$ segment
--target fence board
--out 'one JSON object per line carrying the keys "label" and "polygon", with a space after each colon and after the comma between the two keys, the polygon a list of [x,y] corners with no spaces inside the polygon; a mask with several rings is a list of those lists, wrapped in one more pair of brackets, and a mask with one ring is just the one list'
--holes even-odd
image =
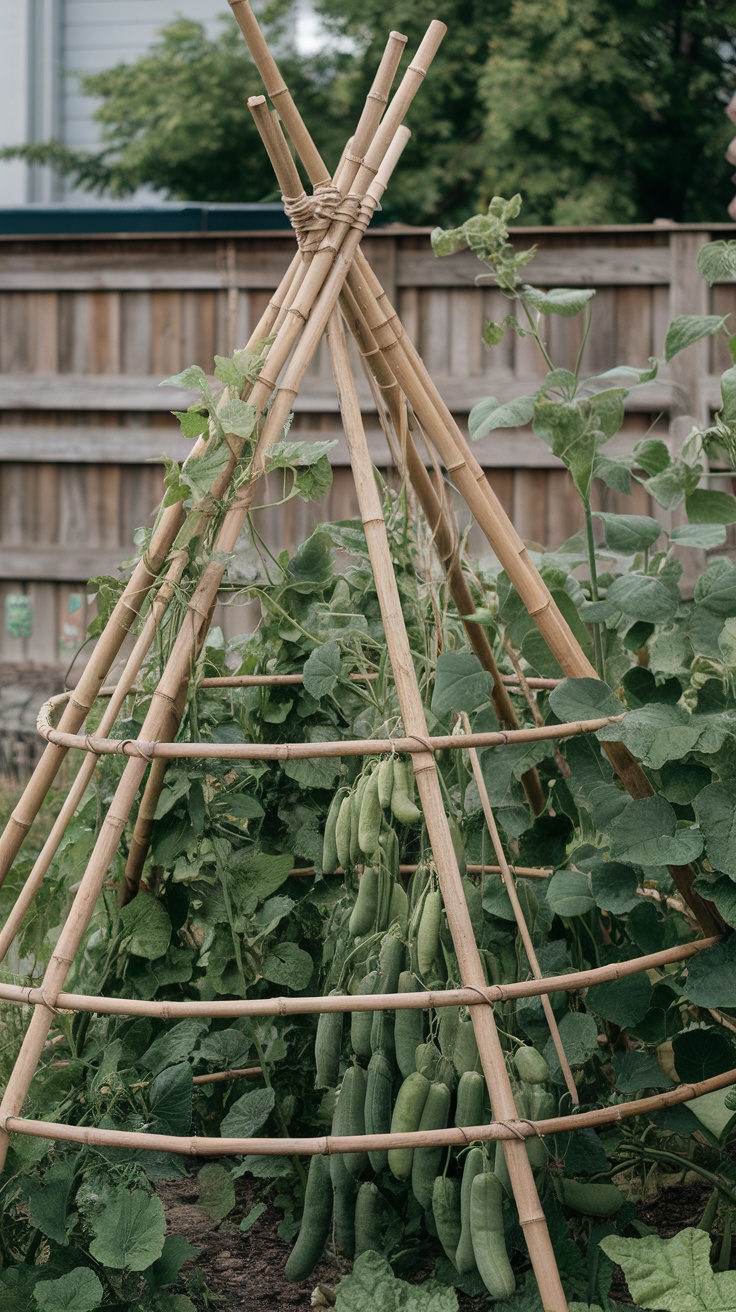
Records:
{"label": "fence board", "polygon": [[[196,362],[211,370],[213,353],[230,354],[259,319],[294,252],[290,234],[248,234],[0,239],[0,605],[8,593],[26,595],[33,605],[33,633],[29,639],[10,638],[0,615],[0,658],[65,662],[89,617],[85,578],[115,569],[121,557],[131,555],[135,527],[149,525],[161,491],[160,452],[182,459],[190,449],[167,412],[190,403],[191,393],[159,387],[160,379]],[[707,228],[519,230],[517,243],[540,248],[529,275],[537,286],[597,286],[584,367],[604,370],[619,362],[641,365],[661,350],[672,313],[735,313],[736,286],[721,284],[709,291],[694,270],[694,253],[712,235]],[[481,268],[468,252],[438,261],[429,250],[428,233],[396,226],[366,237],[364,247],[447,403],[463,425],[472,406],[490,394],[502,402],[536,389],[547,369],[532,341],[509,332],[491,352],[480,343],[485,319],[501,320],[512,308],[494,287],[474,282]],[[529,429],[491,434],[473,448],[523,537],[554,545],[581,528],[578,504],[559,462]],[[338,439],[330,456],[335,481],[321,505],[277,504],[281,485],[271,480],[253,517],[270,550],[292,549],[323,520],[355,517],[357,509],[327,353],[321,348],[300,394],[291,436],[303,440]],[[706,416],[721,405],[717,374],[731,361],[724,342],[713,338],[662,372],[659,381],[631,392],[623,431],[608,449],[621,454],[650,429],[665,437],[675,412]],[[583,320],[552,317],[542,322],[555,364],[575,367]],[[391,459],[361,370],[356,373],[372,459],[385,472]],[[228,637],[252,625],[256,609],[234,592],[223,597],[215,616]],[[663,517],[638,484],[627,508]],[[598,508],[620,509],[621,496],[600,487],[596,492]],[[484,538],[473,528],[470,548],[487,556]]]}

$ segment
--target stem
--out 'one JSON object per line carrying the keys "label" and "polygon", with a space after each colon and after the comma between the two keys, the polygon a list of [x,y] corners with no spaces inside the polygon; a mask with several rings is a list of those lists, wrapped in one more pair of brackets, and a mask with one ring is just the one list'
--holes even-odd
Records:
{"label": "stem", "polygon": [[[599,596],[597,572],[595,549],[590,501],[589,498],[583,501],[585,519],[588,559],[590,574],[591,597],[594,603],[599,602]],[[593,631],[596,667],[600,678],[605,681],[605,666],[600,622],[595,620],[592,624]]]}
{"label": "stem", "polygon": [[[253,1041],[259,1063],[262,1071],[264,1082],[267,1088],[273,1088],[264,1051],[257,1033],[255,1025],[250,1026]],[[274,1090],[275,1101],[274,1106],[274,1113],[281,1132],[284,1137],[288,1137],[288,1126],[283,1115],[278,1095]],[[294,1154],[292,1161],[302,1185],[306,1188],[307,1175],[299,1157]]]}
{"label": "stem", "polygon": [[530,326],[532,335],[550,371],[554,371],[554,365],[540,336],[537,325],[534,320],[526,303],[522,296],[521,301],[525,314]]}
{"label": "stem", "polygon": [[691,1170],[698,1174],[721,1192],[732,1204],[736,1206],[736,1193],[722,1177],[694,1161],[668,1151],[634,1143],[630,1146],[635,1150],[640,1148],[643,1157],[655,1161],[669,1162],[684,1170]]}

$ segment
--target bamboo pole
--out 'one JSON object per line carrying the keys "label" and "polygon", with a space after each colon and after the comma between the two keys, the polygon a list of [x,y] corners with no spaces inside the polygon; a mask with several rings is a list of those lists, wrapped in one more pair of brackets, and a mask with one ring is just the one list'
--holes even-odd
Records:
{"label": "bamboo pole", "polygon": [[[568,676],[598,678],[532,562],[525,547],[439,393],[415,348],[405,335],[400,320],[362,252],[358,251],[349,283],[392,372],[415,411],[424,430],[435,447],[540,632]],[[696,873],[692,866],[668,866],[673,880],[705,933],[724,933],[727,927],[716,908],[693,889]],[[247,23],[239,22],[267,91],[272,85],[280,95],[284,90],[283,80],[245,0],[236,0],[239,10],[250,14]],[[604,750],[632,798],[652,796],[654,791],[643,769],[622,743],[605,743]],[[297,150],[306,130],[291,96],[284,97],[284,123]],[[327,171],[310,138],[312,153],[309,158],[301,157],[313,182],[324,177]]]}
{"label": "bamboo pole", "polygon": [[[540,980],[543,976],[520,902],[513,877],[509,868],[501,842],[477,751],[471,747],[468,752],[484,815],[496,857],[499,863],[502,881],[507,891],[523,946],[534,978]],[[566,1086],[574,1106],[579,1105],[579,1096],[548,994],[541,994],[541,1002]],[[466,735],[469,730],[469,721],[466,713],[462,717]]]}
{"label": "bamboo pole", "polygon": [[229,1082],[243,1078],[255,1078],[262,1075],[262,1067],[256,1066],[248,1068],[235,1069],[194,1076],[192,1081],[195,1086],[224,1082]]}
{"label": "bamboo pole", "polygon": [[[472,649],[493,680],[492,701],[502,728],[518,729],[519,721],[494,656],[490,641],[484,627],[467,618],[476,608],[462,567],[456,525],[449,515],[447,505],[440,500],[417,449],[406,415],[406,405],[395,378],[386,365],[348,284],[341,297],[341,307],[359,348],[365,371],[372,385],[379,415],[388,437],[391,426],[396,437],[395,445],[417,496],[432,534],[434,545],[445,572],[450,591],[466,631]],[[539,816],[544,810],[547,802],[535,767],[521,775],[521,782],[533,813]]]}
{"label": "bamboo pole", "polygon": [[538,1121],[507,1118],[471,1127],[366,1135],[279,1139],[267,1138],[235,1139],[141,1133],[65,1125],[7,1115],[0,1119],[5,1133],[18,1133],[60,1141],[110,1147],[181,1153],[187,1156],[293,1155],[306,1156],[340,1154],[359,1151],[380,1151],[392,1148],[443,1147],[465,1147],[472,1143],[500,1141],[505,1145],[521,1143],[535,1135],[544,1136],[596,1128],[682,1104],[736,1084],[736,1068],[702,1081],[683,1084],[664,1092],[628,1102]]}
{"label": "bamboo pole", "polygon": [[[75,731],[81,726],[105,682],[122,646],[151,588],[159,575],[183,522],[184,512],[180,503],[165,509],[154,529],[151,540],[115,607],[70,698],[61,723],[61,728]],[[27,834],[66,756],[66,749],[50,743],[35,768],[0,837],[0,887],[4,881]],[[269,334],[276,318],[290,297],[295,274],[302,264],[298,252],[250,338],[246,349],[252,350]],[[201,457],[206,449],[206,440],[200,436],[189,453],[186,462]]]}
{"label": "bamboo pole", "polygon": [[[464,1006],[470,1008],[508,1002],[516,999],[543,996],[557,991],[578,992],[604,982],[616,981],[636,974],[689,960],[722,940],[715,937],[680,945],[652,954],[583,971],[512,983],[406,993],[365,995],[359,994],[341,994],[311,997],[285,997],[215,1001],[161,1001],[104,997],[60,992],[56,999],[56,1009],[62,1011],[176,1020],[195,1017],[218,1019],[413,1009],[422,1010]],[[45,1006],[44,988],[0,983],[0,1001],[23,1006]]]}
{"label": "bamboo pole", "polygon": [[[220,529],[214,554],[188,604],[187,613],[144,722],[144,730],[164,739],[169,737],[181,684],[189,677],[192,653],[206,628],[224,569],[222,562],[234,548],[252,503],[255,480],[265,469],[265,452],[281,433],[291,405],[339,295],[363,229],[377,205],[406,142],[407,132],[401,128],[386,145],[385,125],[391,114],[389,110],[354,184],[352,209],[329,226],[268,357],[267,366],[282,368],[303,321],[305,329],[272,403],[252,460],[251,482],[240,487]],[[51,1024],[55,1004],[90,921],[102,885],[145,772],[146,758],[129,760],[100,831],[78,891],[46,971],[41,990],[45,1001],[36,1007],[0,1105],[0,1116],[19,1112],[33,1078]],[[262,411],[275,384],[261,374],[250,397],[258,412]],[[396,95],[404,106],[421,85],[421,76],[405,77]],[[436,31],[420,45],[428,62],[438,45]],[[0,1131],[0,1168],[7,1154],[7,1135]]]}
{"label": "bamboo pole", "polygon": [[[233,688],[257,686],[274,686],[303,683],[303,674],[283,674],[279,675],[259,674],[245,675],[217,676],[201,678],[198,683],[198,688]],[[564,680],[530,677],[525,677],[526,684],[533,689],[551,689],[558,686]],[[352,681],[360,682],[374,680],[380,677],[376,671],[365,673],[352,673],[347,677]],[[516,691],[520,689],[519,681],[516,675],[502,674],[501,678],[505,685]]]}
{"label": "bamboo pole", "polygon": [[[374,579],[401,713],[407,731],[421,741],[428,731],[392,564],[387,533],[370,459],[340,316],[337,309],[329,321],[328,340],[337,392]],[[412,758],[415,775],[461,977],[465,985],[485,988],[485,976],[472,928],[443,802],[435,760],[431,749],[427,749]],[[518,1140],[503,1143],[513,1193],[545,1312],[566,1312],[567,1306],[544,1213],[541,1207],[524,1143]],[[494,1115],[502,1119],[517,1118],[515,1102],[491,1006],[470,1012]]]}
{"label": "bamboo pole", "polygon": [[[83,762],[45,842],[0,932],[0,963],[4,959],[44,879],[68,826],[85,792],[100,758],[97,754],[88,751]],[[139,673],[156,631],[173,595],[188,560],[187,552],[181,551],[172,560],[166,579],[157,592],[138,638],[101,719],[99,728],[105,734],[114,727],[119,712]]]}
{"label": "bamboo pole", "polygon": [[[510,866],[515,876],[545,879],[549,878],[553,872],[553,867],[536,867]],[[490,873],[501,873],[501,867],[493,864],[484,864],[466,863],[465,870],[468,875]],[[316,868],[311,866],[293,868],[290,872],[290,877],[304,877],[317,875]],[[418,865],[410,863],[399,865],[399,873],[403,875],[410,875],[416,872]],[[337,876],[342,876],[346,873],[340,866],[334,872],[322,872],[324,877],[333,874]]]}
{"label": "bamboo pole", "polygon": [[529,726],[518,730],[478,732],[465,736],[465,743],[459,743],[457,735],[429,735],[420,742],[413,736],[353,740],[349,739],[321,742],[220,744],[216,743],[174,743],[160,739],[112,739],[93,734],[79,735],[64,733],[51,727],[49,719],[54,703],[66,695],[60,694],[42,706],[37,722],[38,732],[50,741],[103,755],[145,756],[148,761],[158,758],[175,759],[284,760],[393,753],[422,753],[427,742],[434,751],[461,749],[466,743],[478,747],[501,747],[536,741],[553,741],[596,731],[621,720],[623,715],[540,726]]}

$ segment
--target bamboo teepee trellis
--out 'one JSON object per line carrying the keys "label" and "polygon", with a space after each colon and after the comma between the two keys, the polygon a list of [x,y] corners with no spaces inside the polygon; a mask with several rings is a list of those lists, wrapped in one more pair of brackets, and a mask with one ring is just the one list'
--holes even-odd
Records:
{"label": "bamboo teepee trellis", "polygon": [[[345,340],[344,322],[357,342],[391,446],[424,511],[461,616],[472,613],[472,600],[460,565],[454,520],[424,465],[416,440],[420,436],[451,476],[567,676],[596,677],[440,396],[360,249],[360,240],[407,140],[401,123],[445,33],[442,23],[432,23],[390,103],[389,94],[406,39],[392,32],[356,131],[332,180],[312,142],[246,0],[229,0],[267,88],[310,179],[315,194],[306,196],[283,135],[261,96],[249,102],[297,232],[299,251],[248,345],[272,337],[263,368],[248,397],[263,421],[247,479],[232,481],[243,440],[230,435],[231,459],[199,507],[197,524],[204,533],[223,497],[228,504],[212,533],[210,557],[192,593],[138,738],[124,741],[109,735],[190,562],[187,547],[176,542],[184,517],[180,503],[165,509],[75,691],[47,703],[38,719],[46,750],[0,841],[0,881],[4,879],[69,748],[83,748],[85,761],[0,936],[2,961],[47,872],[100,756],[115,753],[128,759],[42,982],[36,989],[0,984],[0,999],[33,1006],[33,1015],[0,1108],[0,1159],[12,1132],[70,1141],[206,1155],[320,1153],[501,1139],[532,1263],[546,1312],[564,1312],[567,1306],[525,1145],[527,1136],[598,1125],[692,1098],[736,1081],[736,1071],[649,1099],[536,1123],[519,1119],[494,1018],[494,1002],[580,988],[688,958],[708,948],[724,928],[715,910],[693,891],[693,870],[675,867],[672,878],[707,938],[645,957],[577,974],[542,979],[531,949],[532,980],[488,987],[469,917],[436,769],[436,751],[474,748],[591,732],[612,719],[520,729],[485,631],[466,619],[469,642],[492,678],[500,732],[430,736],[411,656]],[[387,753],[410,753],[462,980],[462,988],[427,993],[166,1003],[66,994],[64,984],[89,923],[120,837],[148,772],[138,809],[122,898],[135,896],[146,859],[153,817],[167,761],[174,758],[288,759]],[[212,1139],[126,1132],[32,1121],[20,1113],[57,1010],[165,1018],[287,1015],[311,1012],[470,1007],[494,1119],[489,1125],[403,1135],[300,1139]],[[208,744],[176,742],[192,670],[208,629],[227,557],[237,543],[271,444],[280,436],[317,345],[326,332],[356,488],[404,727],[402,737],[307,744]],[[79,732],[153,587],[156,593],[95,733]],[[652,790],[642,770],[621,743],[602,745],[632,797],[648,796]],[[502,876],[511,878],[489,806],[488,821]],[[538,780],[532,771],[523,781],[533,809],[542,803]],[[207,447],[201,438],[189,458],[196,461]]]}

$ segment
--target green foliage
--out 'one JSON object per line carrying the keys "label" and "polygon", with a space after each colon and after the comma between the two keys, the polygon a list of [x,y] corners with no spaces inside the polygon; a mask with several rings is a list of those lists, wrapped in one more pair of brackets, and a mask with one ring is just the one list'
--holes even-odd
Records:
{"label": "green foliage", "polygon": [[621,1266],[631,1293],[641,1307],[659,1312],[728,1312],[736,1303],[736,1272],[727,1271],[714,1273],[710,1264],[710,1237],[702,1230],[686,1228],[669,1240],[664,1240],[655,1235],[637,1239],[629,1239],[613,1236],[602,1239],[599,1244],[609,1258]]}

